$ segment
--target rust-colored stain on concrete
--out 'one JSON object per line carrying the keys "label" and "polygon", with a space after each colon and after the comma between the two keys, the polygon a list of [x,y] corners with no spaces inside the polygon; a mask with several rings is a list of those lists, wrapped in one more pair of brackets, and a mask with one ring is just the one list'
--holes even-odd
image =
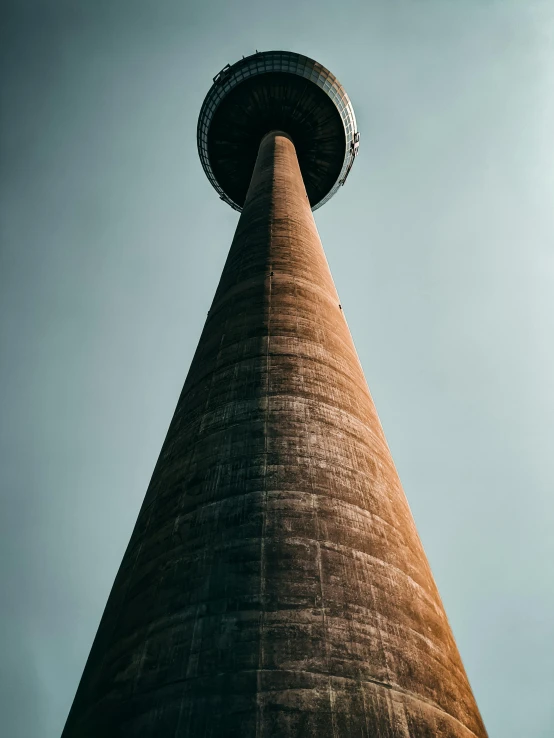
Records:
{"label": "rust-colored stain on concrete", "polygon": [[293,144],[287,135],[274,132],[263,139],[246,201],[205,327],[127,550],[115,582],[62,738],[486,738],[486,733],[384,437],[342,310],[310,209]]}

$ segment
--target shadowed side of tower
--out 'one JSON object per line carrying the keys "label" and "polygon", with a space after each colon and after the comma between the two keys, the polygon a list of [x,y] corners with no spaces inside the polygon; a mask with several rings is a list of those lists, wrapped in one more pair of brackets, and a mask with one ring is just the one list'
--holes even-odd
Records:
{"label": "shadowed side of tower", "polygon": [[118,574],[63,734],[64,738],[121,737],[128,738],[301,738],[484,738],[486,734],[402,490],[344,318],[312,216],[292,140],[275,131],[263,138],[243,211],[203,333],[130,542]]}

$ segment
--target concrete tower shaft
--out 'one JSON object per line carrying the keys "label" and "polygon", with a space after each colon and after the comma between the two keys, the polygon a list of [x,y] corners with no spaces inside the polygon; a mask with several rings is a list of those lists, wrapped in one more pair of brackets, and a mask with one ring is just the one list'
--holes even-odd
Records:
{"label": "concrete tower shaft", "polygon": [[486,734],[360,366],[316,229],[293,144],[288,135],[273,131],[262,140],[246,201],[211,309],[125,556],[116,579],[62,738],[441,738],[486,738]]}

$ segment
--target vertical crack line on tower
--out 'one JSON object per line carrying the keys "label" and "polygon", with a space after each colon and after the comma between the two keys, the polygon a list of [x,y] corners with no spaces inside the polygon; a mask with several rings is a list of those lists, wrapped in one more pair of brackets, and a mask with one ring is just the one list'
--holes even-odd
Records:
{"label": "vertical crack line on tower", "polygon": [[[186,673],[183,674],[183,670],[181,667],[181,676],[184,682],[189,678],[189,675],[191,660],[196,642],[197,629],[199,621],[200,602],[196,607],[194,623],[190,643],[189,654],[187,664],[187,668]],[[180,701],[178,717],[175,732],[175,736],[176,738],[181,735],[181,726],[183,719],[183,713],[186,700],[182,698]],[[186,731],[182,733],[182,735],[188,735],[190,728],[191,711],[189,706]]]}
{"label": "vertical crack line on tower", "polygon": [[[262,677],[265,661],[264,641],[266,597],[265,544],[267,521],[268,487],[267,479],[270,389],[270,349],[271,327],[272,293],[272,280],[271,273],[273,269],[272,262],[273,222],[274,213],[272,196],[270,207],[270,215],[268,233],[269,268],[265,267],[269,273],[267,295],[267,328],[265,361],[266,367],[265,402],[264,433],[262,525],[260,548],[260,611],[258,664],[256,690],[256,700],[257,704],[256,717],[256,738],[262,738],[264,730],[264,698],[262,688]],[[274,162],[275,152],[273,152],[273,167],[272,176],[274,176]]]}
{"label": "vertical crack line on tower", "polygon": [[[318,510],[318,494],[315,486],[313,461],[310,414],[308,408],[305,424],[309,465],[309,474],[312,493],[312,506],[315,526],[316,548],[316,560],[319,583],[319,592],[323,642],[323,647],[327,676],[330,709],[333,738],[338,738],[339,732],[335,712],[335,693],[332,686],[331,669],[331,663],[329,651],[328,624],[327,624],[324,580],[321,547],[321,534]],[[297,336],[300,336],[299,325],[299,315],[297,281],[293,279],[297,326]],[[291,225],[289,220],[288,236],[292,257],[293,241]],[[309,207],[303,199],[299,197],[302,207]],[[287,213],[292,210],[287,196]],[[313,216],[310,209],[309,218],[315,227]],[[319,322],[319,315],[316,320],[316,326]],[[304,378],[301,371],[300,376]]]}

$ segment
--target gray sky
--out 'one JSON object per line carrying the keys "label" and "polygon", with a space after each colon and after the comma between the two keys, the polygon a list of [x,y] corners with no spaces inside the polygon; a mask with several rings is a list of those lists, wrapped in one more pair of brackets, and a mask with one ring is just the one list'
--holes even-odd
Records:
{"label": "gray sky", "polygon": [[346,187],[315,216],[360,357],[491,738],[551,738],[554,733],[554,343],[554,2],[550,0],[255,0],[179,2],[175,0],[16,0],[4,13],[1,48],[0,456],[1,503],[0,532],[0,711],[3,735],[12,738],[58,738],[114,577],[135,520],[204,321],[239,216],[219,200],[201,171],[195,141],[197,113],[213,77],[221,67],[256,49],[286,48],[316,58],[336,74],[351,95],[361,131],[361,152]]}

